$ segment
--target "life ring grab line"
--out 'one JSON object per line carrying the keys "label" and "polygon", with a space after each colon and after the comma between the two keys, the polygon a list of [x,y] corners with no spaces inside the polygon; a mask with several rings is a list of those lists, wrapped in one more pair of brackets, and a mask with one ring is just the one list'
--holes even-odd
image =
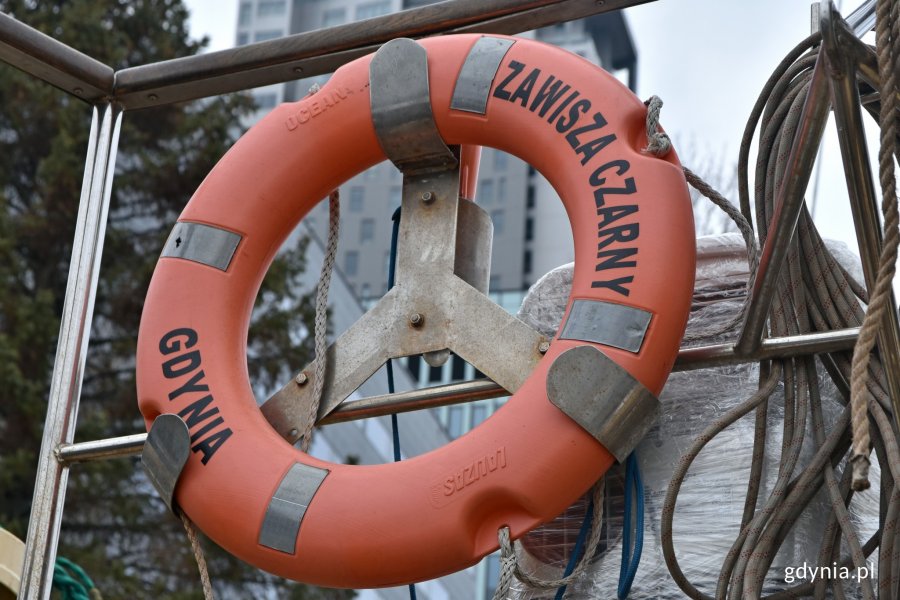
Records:
{"label": "life ring grab line", "polygon": [[[218,417],[235,431],[204,465],[195,449],[177,493],[179,503],[204,532],[237,556],[279,575],[334,587],[378,587],[434,577],[467,567],[496,547],[496,527],[507,523],[515,536],[560,512],[613,462],[610,453],[548,401],[544,386],[551,363],[564,351],[585,343],[558,339],[528,381],[506,406],[462,439],[433,452],[398,464],[349,467],[324,463],[291,449],[265,424],[251,397],[242,342],[252,303],[237,281],[258,282],[273,240],[291,227],[283,221],[299,216],[340,179],[381,159],[370,121],[360,115],[368,106],[363,94],[345,93],[345,97],[303,124],[305,137],[292,136],[289,119],[305,102],[279,107],[249,132],[216,167],[185,210],[180,220],[214,222],[226,229],[251,228],[227,278],[186,261],[160,261],[149,292],[139,342],[138,394],[144,415],[181,411],[211,395],[216,399],[188,414],[196,419],[192,434]],[[507,148],[548,174],[567,205],[578,252],[572,298],[620,301],[613,290],[590,287],[598,241],[598,214],[583,202],[595,186],[585,185],[586,176],[560,134],[547,130],[556,122],[523,122],[529,108],[494,96],[502,81],[494,81],[485,116],[447,110],[457,74],[478,36],[466,35],[423,40],[428,52],[436,123],[448,141]],[[661,271],[662,283],[636,278],[624,303],[656,307],[639,360],[624,351],[604,348],[604,353],[651,388],[660,386],[675,355],[688,313],[693,272],[693,233],[688,196],[674,163],[641,157],[634,144],[620,144],[617,160],[631,160],[628,174],[613,166],[607,174],[621,187],[622,175],[640,180],[636,199],[661,198],[651,210],[639,213],[640,236],[655,237],[655,246],[640,247],[641,270],[670,255],[678,258]],[[572,82],[582,82],[579,94],[590,99],[614,97],[609,129],[621,140],[638,140],[643,107],[636,98],[625,101],[596,68],[537,42],[518,40],[504,57],[499,77],[508,78],[510,60]],[[306,510],[294,555],[260,546],[257,539],[269,501],[295,462],[330,470]],[[179,354],[159,356],[159,339],[188,318],[199,333],[198,349],[204,363],[172,380],[161,375],[161,364]],[[276,190],[296,188],[296,170],[317,157],[330,165],[328,172],[306,171],[303,182],[303,207],[280,207],[248,220],[247,196],[277,198]],[[366,58],[341,68],[322,92],[365,88]],[[524,66],[506,87],[512,97],[531,73]],[[252,169],[264,154],[272,167],[263,177]],[[534,453],[532,435],[547,439],[543,453]],[[617,194],[605,206],[625,206],[626,194]],[[177,286],[191,286],[178,294],[178,304],[167,293]],[[531,92],[537,93],[545,81],[535,74]],[[168,397],[173,391],[192,387],[202,390]],[[360,489],[368,502],[360,511]],[[205,420],[198,418],[214,409],[218,411]],[[628,238],[628,229],[613,235]],[[620,217],[609,224],[628,224]],[[413,520],[416,526],[395,526]],[[206,378],[194,379],[206,368]]]}

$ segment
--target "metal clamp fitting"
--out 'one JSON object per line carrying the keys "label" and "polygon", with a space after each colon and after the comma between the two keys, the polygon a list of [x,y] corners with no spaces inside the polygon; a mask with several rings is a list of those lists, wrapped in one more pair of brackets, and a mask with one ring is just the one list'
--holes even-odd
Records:
{"label": "metal clamp fitting", "polygon": [[457,157],[443,141],[435,124],[431,104],[427,65],[427,51],[412,39],[400,38],[386,43],[375,54],[369,67],[371,109],[373,123],[378,140],[387,157],[405,174],[423,173],[454,168],[458,163]]}
{"label": "metal clamp fitting", "polygon": [[150,481],[166,505],[172,512],[176,512],[174,506],[174,490],[190,452],[190,434],[187,425],[177,414],[161,414],[154,420],[144,445],[141,460],[147,472]]}
{"label": "metal clamp fitting", "polygon": [[622,463],[658,419],[660,407],[658,399],[630,374],[600,351],[591,346],[578,346],[562,353],[551,366],[548,373],[546,386],[549,400],[598,441]]}

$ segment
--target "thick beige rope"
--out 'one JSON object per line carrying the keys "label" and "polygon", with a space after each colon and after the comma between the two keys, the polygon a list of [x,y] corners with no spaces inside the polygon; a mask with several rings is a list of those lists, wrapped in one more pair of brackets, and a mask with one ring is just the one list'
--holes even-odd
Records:
{"label": "thick beige rope", "polygon": [[867,310],[853,354],[851,378],[851,395],[852,445],[851,463],[853,468],[852,487],[857,491],[867,489],[870,485],[868,480],[870,443],[868,416],[868,370],[871,353],[884,320],[884,315],[890,304],[891,290],[900,239],[898,231],[898,206],[894,166],[894,156],[896,152],[897,119],[896,110],[897,71],[900,66],[900,53],[896,50],[900,43],[900,21],[897,1],[879,0],[876,11],[876,43],[881,91],[879,169],[884,217],[884,237],[874,289],[870,293]]}
{"label": "thick beige rope", "polygon": [[[724,212],[737,226],[744,239],[747,250],[750,273],[747,283],[747,299],[741,311],[715,332],[701,331],[685,335],[684,340],[691,341],[726,332],[741,322],[749,305],[750,291],[758,266],[759,254],[756,238],[752,226],[735,206],[701,177],[686,167],[682,167],[686,181],[690,185]],[[644,103],[647,107],[646,125],[647,145],[642,151],[660,157],[667,155],[672,147],[669,137],[661,130],[659,122],[663,101],[655,94]]]}
{"label": "thick beige rope", "polygon": [[204,598],[207,600],[214,600],[214,596],[206,562],[203,551],[198,538],[197,531],[192,521],[188,518],[184,512],[178,512],[188,536],[198,568],[200,575]]}
{"label": "thick beige rope", "polygon": [[669,136],[660,129],[659,123],[660,112],[664,102],[658,96],[654,95],[643,103],[647,106],[646,131],[648,142],[647,147],[643,149],[643,152],[653,154],[657,156],[663,156],[669,152],[672,146]]}

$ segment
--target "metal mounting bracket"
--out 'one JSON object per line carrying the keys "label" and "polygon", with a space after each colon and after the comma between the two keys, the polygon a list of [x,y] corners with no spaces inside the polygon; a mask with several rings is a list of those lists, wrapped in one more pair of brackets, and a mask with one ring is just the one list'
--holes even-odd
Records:
{"label": "metal mounting bracket", "polygon": [[580,346],[566,351],[556,358],[549,370],[546,385],[549,400],[602,444],[622,463],[659,418],[660,404],[655,396],[621,367],[596,348],[589,346]]}
{"label": "metal mounting bracket", "polygon": [[[369,70],[373,120],[378,138],[389,159],[404,173],[402,206],[395,285],[378,303],[329,347],[325,356],[328,362],[318,416],[321,421],[390,359],[423,353],[430,364],[442,364],[452,350],[511,393],[519,388],[541,358],[549,340],[503,310],[486,296],[492,236],[489,216],[481,209],[460,200],[459,159],[442,140],[434,122],[428,88],[427,57],[424,49],[412,40],[401,39],[386,43],[374,56]],[[279,434],[292,443],[297,441],[302,421],[313,399],[315,369],[310,366],[266,401],[260,410]]]}
{"label": "metal mounting bracket", "polygon": [[154,420],[144,445],[141,460],[147,472],[150,481],[168,508],[173,512],[177,512],[174,503],[174,490],[190,452],[190,434],[186,423],[176,414],[161,414]]}
{"label": "metal mounting bracket", "polygon": [[458,164],[458,158],[443,141],[435,125],[431,105],[427,66],[427,54],[425,49],[413,40],[400,37],[385,44],[376,52],[370,64],[370,95],[372,110],[372,119],[376,134],[386,156],[406,175],[451,169]]}

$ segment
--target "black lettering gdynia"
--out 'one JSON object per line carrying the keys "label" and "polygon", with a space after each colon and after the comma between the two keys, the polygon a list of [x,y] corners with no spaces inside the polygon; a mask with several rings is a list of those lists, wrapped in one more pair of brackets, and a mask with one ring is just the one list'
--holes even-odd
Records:
{"label": "black lettering gdynia", "polygon": [[160,339],[159,350],[165,359],[161,365],[163,375],[168,379],[175,379],[175,386],[168,395],[169,400],[180,404],[178,414],[186,423],[191,434],[190,440],[192,452],[201,452],[201,462],[205,466],[216,452],[233,434],[232,430],[225,426],[225,420],[220,414],[219,408],[214,405],[214,399],[205,380],[200,349],[195,347],[198,342],[197,332],[189,328],[178,328],[167,333]]}
{"label": "black lettering gdynia", "polygon": [[551,74],[546,74],[519,61],[510,60],[498,76],[499,82],[492,93],[494,97],[520,106],[544,119],[558,134],[562,135],[582,165],[589,168],[588,181],[592,189],[598,218],[596,272],[592,287],[607,289],[628,297],[637,265],[638,251],[636,243],[640,233],[637,204],[609,203],[621,196],[628,196],[638,191],[634,178],[627,175],[631,165],[627,160],[610,156],[616,150],[617,136],[606,130],[608,123],[601,111],[593,110],[593,103],[570,84]]}

